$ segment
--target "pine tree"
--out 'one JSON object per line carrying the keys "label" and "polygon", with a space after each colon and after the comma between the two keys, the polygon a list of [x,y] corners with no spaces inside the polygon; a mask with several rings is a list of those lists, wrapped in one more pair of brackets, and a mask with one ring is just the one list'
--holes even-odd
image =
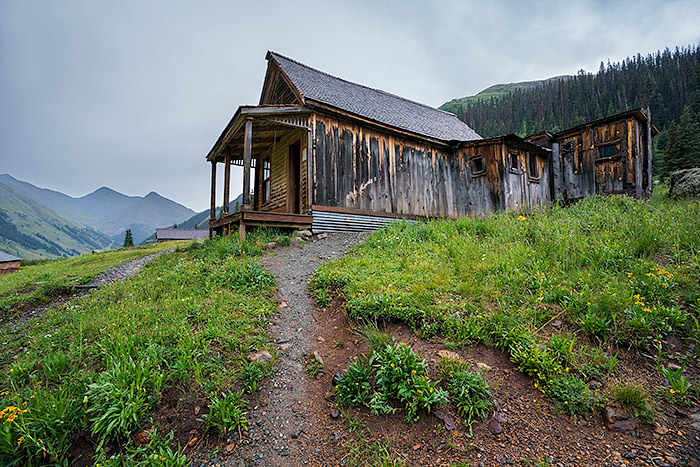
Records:
{"label": "pine tree", "polygon": [[133,241],[133,237],[130,229],[127,229],[125,235],[124,241],[123,243],[123,247],[133,247],[134,245]]}
{"label": "pine tree", "polygon": [[692,110],[689,104],[683,112],[679,125],[672,124],[668,132],[663,162],[664,166],[664,175],[667,176],[676,171],[696,167],[700,167],[700,114],[695,114]]}

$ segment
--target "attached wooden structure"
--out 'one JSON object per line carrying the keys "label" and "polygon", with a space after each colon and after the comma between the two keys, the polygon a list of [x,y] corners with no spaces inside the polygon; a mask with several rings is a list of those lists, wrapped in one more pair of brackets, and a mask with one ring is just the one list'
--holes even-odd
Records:
{"label": "attached wooden structure", "polygon": [[564,131],[552,134],[545,132],[530,136],[527,140],[551,151],[552,161],[552,199],[568,202],[594,194],[629,194],[637,197],[650,196],[653,188],[652,177],[652,159],[651,138],[659,133],[651,121],[649,109],[629,111],[584,124]]}
{"label": "attached wooden structure", "polygon": [[[316,231],[353,230],[371,230],[394,219],[452,218],[476,213],[525,208],[548,204],[551,198],[548,150],[513,135],[485,140],[454,115],[375,89],[348,82],[272,52],[267,53],[268,66],[259,106],[239,107],[206,158],[212,164],[210,233],[226,234],[235,228],[244,236],[247,225],[266,225],[312,229]],[[230,213],[230,165],[243,166],[243,202],[239,213]],[[216,184],[218,163],[224,164],[223,206],[220,217],[216,218]]]}
{"label": "attached wooden structure", "polygon": [[4,252],[0,252],[0,275],[4,274],[19,271],[20,267],[21,258],[14,256]]}

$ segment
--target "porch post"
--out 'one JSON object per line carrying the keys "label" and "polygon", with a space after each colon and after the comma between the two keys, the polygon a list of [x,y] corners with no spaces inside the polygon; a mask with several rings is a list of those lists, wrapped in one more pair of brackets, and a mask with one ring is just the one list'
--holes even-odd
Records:
{"label": "porch post", "polygon": [[313,139],[312,131],[310,128],[307,133],[307,140],[306,157],[307,171],[306,182],[307,188],[306,199],[307,197],[306,208],[307,212],[311,212],[313,203],[312,196],[312,186],[313,182],[312,165],[312,160],[314,152],[313,147],[314,146]]}
{"label": "porch post", "polygon": [[242,203],[241,210],[251,210],[250,189],[250,172],[251,164],[252,142],[252,118],[247,118],[245,122],[244,144],[243,163],[243,184]]}
{"label": "porch post", "polygon": [[649,106],[646,108],[647,120],[646,130],[647,136],[647,146],[645,149],[647,153],[648,158],[647,163],[647,180],[646,196],[651,197],[653,189],[652,159],[653,155],[652,144],[652,118]]}
{"label": "porch post", "polygon": [[222,207],[222,216],[229,213],[230,189],[230,170],[231,164],[230,157],[230,153],[231,152],[227,151],[224,161],[225,165],[224,178],[224,197]]}
{"label": "porch post", "polygon": [[211,185],[210,208],[210,221],[216,220],[216,203],[215,199],[216,191],[216,174],[217,170],[216,165],[216,160],[212,160],[211,181]]}

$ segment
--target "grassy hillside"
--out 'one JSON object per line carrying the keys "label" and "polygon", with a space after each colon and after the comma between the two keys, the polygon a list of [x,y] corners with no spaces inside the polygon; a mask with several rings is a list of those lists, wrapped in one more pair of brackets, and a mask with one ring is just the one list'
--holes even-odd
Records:
{"label": "grassy hillside", "polygon": [[[261,253],[260,245],[274,239],[261,231],[241,244],[236,236],[198,244],[155,259],[137,275],[55,309],[23,328],[1,327],[0,390],[0,464],[35,465],[73,465],[77,454],[92,456],[100,466],[151,465],[187,465],[181,450],[189,439],[179,440],[181,446],[171,445],[172,434],[153,432],[148,442],[137,447],[129,436],[150,419],[166,393],[177,388],[186,392],[185,398],[207,408],[199,416],[212,431],[246,430],[245,416],[247,393],[255,392],[272,363],[247,362],[245,354],[267,348],[267,319],[277,308],[272,296],[273,279],[254,258]],[[38,277],[55,283],[69,279],[74,274],[85,280],[115,260],[124,261],[130,253],[147,253],[169,245],[91,255],[65,261],[37,265],[10,276],[0,276],[0,300],[10,302]],[[71,451],[77,439],[84,439],[89,452]],[[114,446],[121,444],[127,447],[115,453]]]}
{"label": "grassy hillside", "polygon": [[[555,206],[550,210],[414,224],[398,223],[376,233],[353,254],[320,268],[311,284],[323,304],[335,293],[344,300],[348,315],[360,324],[397,320],[408,324],[424,339],[439,339],[455,350],[483,343],[503,351],[563,413],[584,415],[601,405],[618,404],[638,415],[642,423],[651,419],[668,402],[680,405],[700,400],[700,370],[697,362],[700,355],[700,207],[696,201],[673,202],[658,192],[652,201],[637,201],[625,196],[593,197],[566,208]],[[354,362],[338,382],[345,405],[364,405],[375,397],[353,383],[366,369]],[[638,357],[648,358],[650,375],[645,381],[635,378]],[[667,369],[671,363],[683,366],[684,370],[671,376]],[[597,391],[589,390],[589,382],[595,379],[603,384]],[[628,394],[635,394],[636,403],[630,410]]]}
{"label": "grassy hillside", "polygon": [[111,247],[113,243],[109,237],[90,228],[84,227],[57,214],[4,184],[0,182],[0,249],[26,259],[49,258],[72,256]]}
{"label": "grassy hillside", "polygon": [[513,83],[492,85],[473,96],[468,96],[451,100],[439,107],[439,109],[457,114],[461,114],[465,104],[481,102],[492,99],[497,100],[517,90],[527,90],[542,86],[546,83],[557,81],[570,78],[569,74],[541,80]]}

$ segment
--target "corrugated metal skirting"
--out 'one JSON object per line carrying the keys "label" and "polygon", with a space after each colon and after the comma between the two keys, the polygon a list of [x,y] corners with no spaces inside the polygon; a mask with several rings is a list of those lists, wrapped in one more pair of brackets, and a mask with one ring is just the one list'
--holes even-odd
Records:
{"label": "corrugated metal skirting", "polygon": [[[352,232],[373,231],[386,224],[392,222],[404,220],[400,219],[389,217],[344,214],[338,213],[313,210],[312,229],[313,233],[324,232]],[[414,220],[405,220],[405,221],[416,223]]]}

